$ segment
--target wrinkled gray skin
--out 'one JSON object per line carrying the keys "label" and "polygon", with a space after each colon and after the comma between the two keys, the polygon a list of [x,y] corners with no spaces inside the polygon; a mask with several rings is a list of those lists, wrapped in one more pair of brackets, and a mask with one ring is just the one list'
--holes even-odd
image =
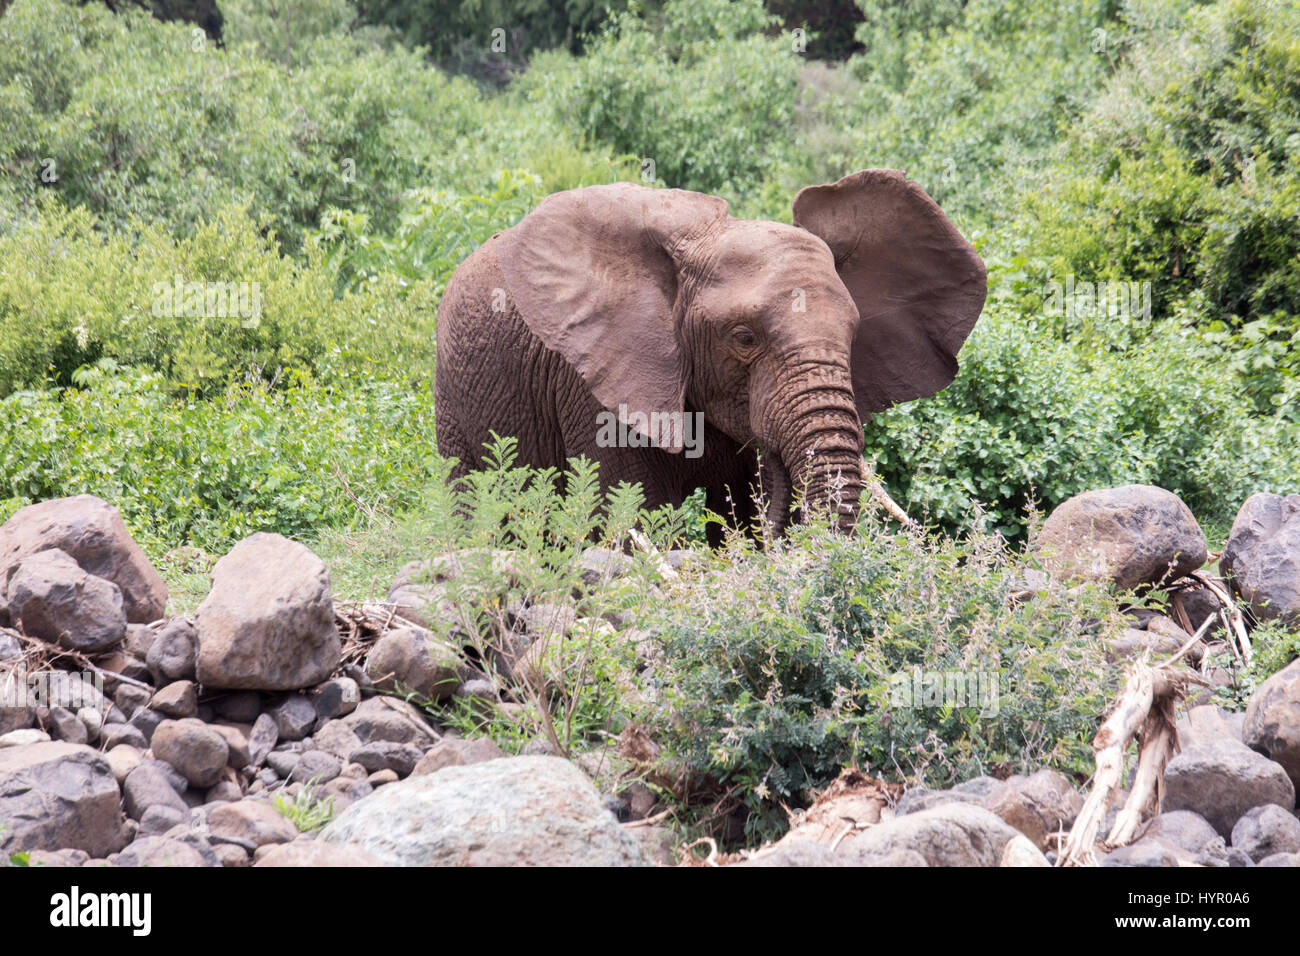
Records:
{"label": "wrinkled gray skin", "polygon": [[[846,530],[856,521],[861,483],[862,421],[892,404],[932,394],[949,384],[957,370],[956,355],[982,309],[986,289],[983,263],[929,197],[895,170],[865,170],[830,185],[804,189],[795,200],[795,225],[733,219],[722,199],[679,190],[656,190],[625,183],[555,193],[512,228],[493,237],[458,267],[439,306],[435,417],[440,453],[459,460],[453,479],[481,466],[489,433],[518,437],[519,464],[563,468],[567,459],[582,454],[601,463],[601,483],[640,482],[650,506],[680,503],[698,487],[707,488],[707,506],[744,524],[757,517],[752,492],[759,482],[778,531],[786,526],[795,492],[832,510]],[[623,406],[632,413],[703,413],[703,454],[693,458],[668,431],[648,436],[658,444],[645,447],[600,447],[600,414]]]}

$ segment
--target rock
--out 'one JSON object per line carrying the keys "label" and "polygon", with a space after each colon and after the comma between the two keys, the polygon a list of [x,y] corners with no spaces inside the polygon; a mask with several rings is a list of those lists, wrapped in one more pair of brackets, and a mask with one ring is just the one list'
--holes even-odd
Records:
{"label": "rock", "polygon": [[283,741],[295,741],[303,739],[310,733],[317,720],[316,710],[311,701],[304,695],[291,695],[267,712],[275,722],[279,739]]}
{"label": "rock", "polygon": [[1246,709],[1242,732],[1242,741],[1248,746],[1282,766],[1295,786],[1300,790],[1300,658],[1267,679],[1253,694]]}
{"label": "rock", "polygon": [[114,777],[120,786],[124,783],[129,773],[141,764],[142,758],[141,750],[129,745],[121,744],[115,746],[104,755],[107,760]]}
{"label": "rock", "polygon": [[161,804],[156,804],[146,809],[139,821],[138,836],[162,835],[174,827],[185,823],[188,819],[189,815],[178,808]]}
{"label": "rock", "polygon": [[543,640],[566,635],[577,621],[577,614],[574,608],[566,605],[538,603],[520,609],[516,615],[518,622],[529,637],[533,640]]}
{"label": "rock", "polygon": [[1099,855],[1100,865],[1104,867],[1177,867],[1181,864],[1178,848],[1159,838],[1147,836],[1139,840],[1104,855]]}
{"label": "rock", "polygon": [[213,701],[214,713],[219,718],[239,724],[253,724],[262,710],[261,695],[254,691],[233,691],[222,695]]}
{"label": "rock", "polygon": [[125,635],[126,619],[121,591],[110,581],[89,574],[69,555],[55,548],[23,558],[9,577],[8,605],[11,618],[19,622],[26,633],[69,649],[85,652],[99,651],[119,643]]}
{"label": "rock", "polygon": [[186,813],[189,807],[173,787],[164,772],[151,762],[142,762],[133,769],[129,770],[122,785],[122,799],[127,816],[138,821],[150,807],[157,805],[167,806]]}
{"label": "rock", "polygon": [[446,769],[385,786],[368,798],[351,806],[321,832],[321,840],[333,844],[357,843],[389,865],[519,865],[618,866],[647,864],[643,851],[602,806],[599,794],[582,773],[568,761],[551,757],[517,757]]}
{"label": "rock", "polygon": [[119,788],[105,756],[87,747],[63,742],[44,742],[0,750],[0,853],[8,854],[25,850],[74,848],[99,858],[122,848],[125,842],[121,821]]}
{"label": "rock", "polygon": [[197,670],[199,682],[208,687],[256,690],[294,690],[323,682],[340,663],[341,645],[334,619],[329,576],[321,560],[305,547],[275,534],[257,533],[241,541],[231,552],[217,562],[211,573],[212,588],[196,614],[199,647]]}
{"label": "rock", "polygon": [[357,763],[364,767],[369,774],[387,769],[397,773],[400,778],[409,775],[423,756],[416,746],[388,741],[373,741],[354,750],[348,757],[350,762]]}
{"label": "rock", "polygon": [[129,719],[139,708],[148,706],[152,697],[151,690],[122,682],[114,693],[114,699],[117,705]]}
{"label": "rock", "polygon": [[197,686],[190,680],[180,680],[167,685],[154,695],[149,706],[154,710],[168,717],[177,718],[195,717],[198,710]]}
{"label": "rock", "polygon": [[328,720],[352,713],[360,703],[360,690],[356,681],[345,676],[324,682],[314,688],[310,698],[319,719]]}
{"label": "rock", "polygon": [[425,753],[410,772],[416,775],[425,775],[449,766],[462,766],[505,757],[504,752],[488,737],[469,739],[448,737]]}
{"label": "rock", "polygon": [[211,723],[206,726],[213,731],[221,735],[226,743],[228,751],[227,766],[235,770],[239,770],[249,766],[250,758],[250,751],[247,732],[252,729],[229,724]]}
{"label": "rock", "polygon": [[1253,495],[1244,503],[1235,520],[1220,560],[1221,571],[1258,620],[1279,619],[1292,626],[1300,625],[1300,493],[1283,496],[1262,492]]}
{"label": "rock", "polygon": [[0,736],[0,749],[9,749],[29,746],[29,745],[51,741],[50,735],[44,731],[32,728],[11,731]]}
{"label": "rock", "polygon": [[128,622],[124,639],[120,648],[132,659],[142,663],[147,659],[148,652],[157,636],[157,631],[151,626],[141,623],[134,623]]}
{"label": "rock", "polygon": [[989,776],[982,776],[959,784],[948,790],[932,790],[925,788],[916,788],[908,790],[899,800],[895,810],[895,816],[902,816],[950,803],[966,803],[984,807],[993,792],[1002,787],[1005,782]]}
{"label": "rock", "polygon": [[1193,857],[1209,852],[1215,855],[1226,856],[1226,848],[1223,837],[1199,814],[1185,810],[1174,810],[1161,813],[1153,819],[1144,836],[1156,838],[1182,849]]}
{"label": "rock", "polygon": [[197,842],[164,836],[142,836],[133,842],[117,856],[114,865],[120,867],[195,867],[220,866],[220,860],[209,846],[206,854],[198,847]]}
{"label": "rock", "polygon": [[[9,706],[0,704],[0,739],[12,732],[30,728],[35,721],[35,708],[26,704],[19,706]],[[0,702],[6,701],[6,680],[12,678],[12,674],[6,674],[0,671]]]}
{"label": "rock", "polygon": [[246,799],[214,808],[207,816],[208,827],[214,838],[240,839],[257,847],[272,843],[288,843],[300,836],[297,827],[269,804],[260,800]]}
{"label": "rock", "polygon": [[1182,642],[1161,633],[1133,628],[1125,628],[1114,638],[1107,642],[1107,657],[1111,662],[1136,658],[1146,650],[1153,663],[1166,658],[1177,652],[1189,636],[1185,635]]}
{"label": "rock", "polygon": [[257,867],[376,867],[385,865],[380,859],[362,848],[353,844],[335,845],[318,840],[300,839],[293,842],[264,847],[258,851],[256,861],[253,865]]}
{"label": "rock", "polygon": [[1260,861],[1257,865],[1263,867],[1300,867],[1300,853],[1279,853],[1267,857]]}
{"label": "rock", "polygon": [[154,755],[178,770],[192,786],[203,788],[210,787],[219,781],[229,759],[229,749],[224,736],[194,717],[178,720],[165,720],[155,730],[151,744]]}
{"label": "rock", "polygon": [[49,725],[54,739],[76,744],[87,744],[89,740],[89,734],[85,725],[75,714],[63,707],[52,707],[49,713]]}
{"label": "rock", "polygon": [[1022,834],[1015,837],[1007,843],[1003,851],[999,867],[1050,867],[1051,865],[1041,850],[1028,838]]}
{"label": "rock", "polygon": [[397,773],[389,769],[384,769],[369,774],[366,781],[374,788],[398,781],[399,777]]}
{"label": "rock", "polygon": [[266,766],[282,779],[288,779],[296,768],[302,756],[296,752],[276,750],[266,756]]}
{"label": "rock", "polygon": [[854,858],[882,856],[900,850],[916,850],[930,866],[999,866],[1006,844],[1019,833],[995,815],[979,806],[962,803],[949,803],[882,822],[841,843],[839,853],[846,863]]}
{"label": "rock", "polygon": [[225,843],[218,843],[213,848],[223,868],[242,868],[250,866],[252,862],[251,856],[247,850],[237,845]]}
{"label": "rock", "polygon": [[74,867],[80,867],[90,858],[88,854],[79,850],[66,849],[57,851],[34,850],[29,853],[29,867],[49,867],[53,868]]}
{"label": "rock", "polygon": [[451,696],[459,684],[458,670],[462,659],[454,649],[436,639],[429,631],[413,628],[400,628],[386,633],[374,644],[366,660],[366,672],[379,690],[403,693],[413,692],[429,700],[441,700]]}
{"label": "rock", "polygon": [[1228,863],[1230,867],[1239,868],[1255,866],[1255,863],[1251,860],[1249,856],[1239,849],[1229,848],[1227,852]]}
{"label": "rock", "polygon": [[1295,789],[1282,767],[1241,744],[1228,739],[1215,739],[1193,744],[1172,759],[1165,771],[1166,794],[1163,805],[1165,810],[1191,810],[1200,814],[1226,839],[1230,838],[1233,826],[1250,809],[1268,803],[1275,803],[1290,811],[1295,805]]}
{"label": "rock", "polygon": [[248,737],[248,766],[255,768],[261,766],[278,742],[279,738],[278,728],[275,720],[268,713],[262,713],[256,719],[253,724]]}
{"label": "rock", "polygon": [[1083,797],[1073,789],[1068,779],[1058,772],[1044,769],[1028,777],[1018,777],[1010,779],[988,797],[985,807],[1028,837],[1039,850],[1055,849],[1054,834],[1068,831],[1083,805]]}
{"label": "rock", "polygon": [[437,738],[421,718],[412,713],[414,708],[406,709],[399,706],[401,702],[388,698],[375,697],[362,702],[355,712],[342,719],[364,744],[378,740],[387,740],[399,743],[411,743],[422,744],[436,742]]}
{"label": "rock", "polygon": [[842,865],[830,848],[809,839],[796,838],[781,841],[740,863],[733,865],[741,867],[832,867]]}
{"label": "rock", "polygon": [[198,634],[194,623],[186,617],[174,618],[159,632],[149,648],[145,658],[146,664],[156,686],[162,686],[171,681],[195,679],[198,642]]}
{"label": "rock", "polygon": [[1056,577],[1072,580],[1113,583],[1117,589],[1129,589],[1183,576],[1201,567],[1207,559],[1206,539],[1188,507],[1173,493],[1151,485],[1128,485],[1120,487],[1090,491],[1074,496],[1057,507],[1045,522],[1036,544],[1046,568]]}
{"label": "rock", "polygon": [[634,560],[623,552],[599,547],[590,547],[584,550],[580,563],[583,581],[592,586],[622,576],[631,570],[634,565]]}
{"label": "rock", "polygon": [[1270,855],[1280,853],[1300,853],[1300,821],[1293,814],[1274,804],[1267,804],[1252,809],[1243,814],[1233,827],[1231,843],[1233,847],[1247,853],[1257,864]]}
{"label": "rock", "polygon": [[302,754],[288,776],[288,780],[309,783],[323,784],[339,776],[343,766],[342,759],[321,750],[314,750]]}
{"label": "rock", "polygon": [[11,624],[4,602],[13,573],[27,556],[50,549],[57,549],[69,554],[87,574],[113,583],[119,589],[127,622],[148,623],[163,617],[168,594],[166,585],[137,544],[132,540],[118,511],[99,498],[83,496],[48,500],[22,508],[0,527],[0,626]]}
{"label": "rock", "polygon": [[231,779],[224,779],[206,791],[203,798],[205,803],[236,802],[244,798],[244,793],[239,783]]}
{"label": "rock", "polygon": [[11,634],[0,633],[0,663],[11,661],[17,661],[23,657],[23,649],[17,637]]}
{"label": "rock", "polygon": [[318,750],[334,756],[345,761],[351,753],[362,746],[362,741],[355,731],[342,720],[336,719],[325,722],[313,735]]}
{"label": "rock", "polygon": [[121,746],[128,746],[142,751],[148,748],[149,740],[139,727],[131,723],[106,725],[101,734],[101,745],[107,750],[111,750]]}

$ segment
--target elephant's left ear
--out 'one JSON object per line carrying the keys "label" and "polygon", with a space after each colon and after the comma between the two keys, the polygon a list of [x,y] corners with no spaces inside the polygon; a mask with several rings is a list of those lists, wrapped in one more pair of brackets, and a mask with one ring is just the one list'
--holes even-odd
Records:
{"label": "elephant's left ear", "polygon": [[860,318],[853,345],[852,376],[858,411],[863,419],[894,404],[932,395],[950,384],[958,371],[957,354],[982,311],[987,289],[985,267],[980,257],[923,189],[896,170],[872,169],[854,173],[833,184],[804,188],[794,199],[794,224],[822,238],[833,252],[838,273],[859,309]]}

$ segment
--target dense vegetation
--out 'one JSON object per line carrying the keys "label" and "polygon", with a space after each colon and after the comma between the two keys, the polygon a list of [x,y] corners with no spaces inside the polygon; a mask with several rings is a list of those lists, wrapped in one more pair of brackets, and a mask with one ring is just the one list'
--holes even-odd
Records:
{"label": "dense vegetation", "polygon": [[[1138,480],[1179,492],[1207,526],[1220,532],[1250,492],[1300,489],[1300,6],[1274,0],[863,0],[826,5],[790,0],[396,2],[224,0],[218,41],[168,5],[12,0],[0,16],[0,520],[31,500],[90,491],[115,502],[155,557],[184,545],[218,553],[255,528],[319,540],[346,569],[356,533],[437,512],[442,544],[462,542],[440,485],[447,466],[434,452],[432,400],[436,307],[451,271],[476,246],[555,190],[624,179],[722,194],[736,215],[788,220],[795,191],[871,165],[904,168],[944,205],[989,264],[990,298],[953,385],[937,397],[888,411],[867,426],[867,447],[891,493],[911,512],[959,538],[928,546],[872,528],[855,544],[799,531],[788,548],[731,553],[655,613],[673,655],[662,680],[690,720],[657,720],[696,778],[745,782],[753,822],[852,758],[880,765],[889,744],[913,750],[904,770],[938,782],[1031,758],[1073,767],[1101,684],[1082,680],[1058,697],[1016,690],[1016,720],[1000,729],[893,725],[858,718],[890,668],[955,666],[970,636],[989,635],[989,654],[1010,685],[1059,687],[1070,655],[1040,655],[1054,628],[1099,637],[1063,605],[1033,622],[1007,608],[999,593],[1022,560],[995,536],[1020,544],[1029,525],[1025,506],[1049,507],[1083,489]],[[917,614],[937,594],[962,614],[941,621],[948,640],[920,648]],[[784,680],[736,685],[727,669],[758,654]],[[664,537],[699,538],[698,510],[652,521]],[[745,594],[785,595],[757,618]],[[200,299],[216,285],[231,295],[215,309]],[[1028,726],[1055,734],[1028,745]]]}

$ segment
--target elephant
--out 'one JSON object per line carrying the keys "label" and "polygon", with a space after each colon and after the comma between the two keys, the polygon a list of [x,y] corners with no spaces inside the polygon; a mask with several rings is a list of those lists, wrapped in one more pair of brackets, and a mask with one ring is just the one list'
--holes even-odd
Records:
{"label": "elephant", "polygon": [[438,451],[455,460],[453,480],[482,465],[491,433],[517,438],[517,463],[563,470],[568,459],[582,455],[599,462],[602,486],[640,482],[648,507],[680,503],[703,486],[708,509],[752,528],[761,507],[752,491],[761,487],[767,518],[779,534],[788,527],[795,504],[828,511],[836,528],[853,528],[864,488],[863,424],[875,412],[943,390],[958,372],[957,354],[984,308],[986,268],[975,250],[922,188],[896,169],[865,169],[830,184],[803,188],[793,201],[793,224],[732,218],[724,199],[696,192],[623,183],[584,187],[550,195],[514,226],[494,235],[457,266],[438,307],[434,421]]}

